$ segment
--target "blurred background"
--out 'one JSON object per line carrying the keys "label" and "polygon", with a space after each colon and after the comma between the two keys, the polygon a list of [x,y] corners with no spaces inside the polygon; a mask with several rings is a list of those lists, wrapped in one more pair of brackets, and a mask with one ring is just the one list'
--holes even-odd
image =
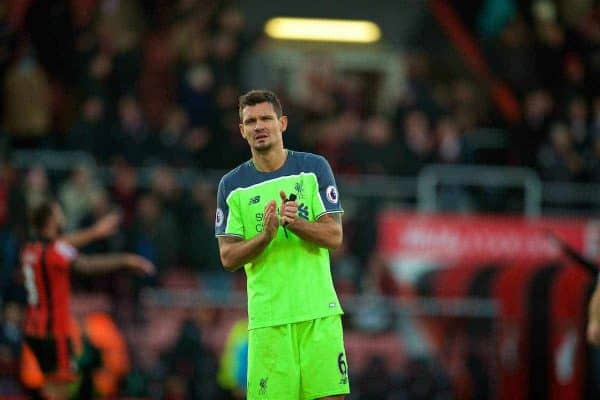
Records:
{"label": "blurred background", "polygon": [[[84,248],[83,252],[132,251],[150,258],[158,266],[158,275],[145,279],[122,273],[91,279],[73,275],[73,313],[83,325],[99,312],[114,322],[121,346],[100,348],[100,363],[109,370],[111,353],[121,355],[113,386],[94,382],[101,398],[191,399],[244,399],[246,339],[245,274],[223,272],[214,235],[216,185],[222,174],[251,156],[238,130],[237,96],[252,88],[269,88],[279,95],[290,121],[284,140],[287,148],[318,153],[328,158],[338,181],[344,209],[344,247],[331,254],[333,279],[345,310],[344,325],[352,393],[348,399],[600,399],[600,354],[585,343],[586,304],[596,279],[562,254],[543,233],[549,230],[594,261],[600,252],[600,106],[600,2],[593,0],[392,0],[339,2],[176,0],[4,0],[0,4],[0,291],[0,399],[27,399],[18,379],[21,331],[25,298],[19,268],[18,250],[27,238],[26,213],[46,198],[56,197],[64,207],[70,231],[87,227],[114,209],[124,217],[118,234]],[[278,33],[264,28],[273,17],[327,18],[371,21],[376,27],[374,36],[350,43],[325,30],[328,41],[272,37]]]}

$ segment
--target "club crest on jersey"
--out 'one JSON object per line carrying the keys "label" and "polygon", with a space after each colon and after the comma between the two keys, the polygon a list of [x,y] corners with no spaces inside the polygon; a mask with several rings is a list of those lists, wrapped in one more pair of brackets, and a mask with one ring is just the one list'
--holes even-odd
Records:
{"label": "club crest on jersey", "polygon": [[303,181],[299,181],[298,183],[297,181],[294,187],[294,188],[297,193],[299,198],[303,198],[304,193],[303,186]]}
{"label": "club crest on jersey", "polygon": [[339,199],[338,198],[338,194],[336,188],[332,185],[330,186],[328,186],[326,190],[326,197],[329,202],[333,204],[337,204]]}
{"label": "club crest on jersey", "polygon": [[219,208],[217,208],[216,212],[215,223],[216,227],[220,227],[222,224],[224,219],[224,215],[222,210]]}

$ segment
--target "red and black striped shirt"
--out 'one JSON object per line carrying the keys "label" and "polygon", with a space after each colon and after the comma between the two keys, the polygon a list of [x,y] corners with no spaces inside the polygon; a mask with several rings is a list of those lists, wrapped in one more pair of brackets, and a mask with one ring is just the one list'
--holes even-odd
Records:
{"label": "red and black striped shirt", "polygon": [[77,256],[77,250],[69,244],[60,241],[48,242],[37,241],[26,244],[21,253],[22,268],[28,295],[28,306],[25,323],[25,334],[34,337],[66,337],[69,333],[70,314],[69,310],[70,292],[70,284],[69,271],[71,263]]}

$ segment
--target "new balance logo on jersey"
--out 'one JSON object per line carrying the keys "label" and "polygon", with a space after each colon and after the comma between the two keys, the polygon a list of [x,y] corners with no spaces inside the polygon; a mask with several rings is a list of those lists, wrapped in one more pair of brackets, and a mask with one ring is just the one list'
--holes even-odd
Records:
{"label": "new balance logo on jersey", "polygon": [[258,204],[260,201],[260,195],[258,195],[254,197],[249,200],[249,205]]}
{"label": "new balance logo on jersey", "polygon": [[308,220],[309,212],[309,210],[307,206],[303,203],[298,206],[298,215],[302,218],[306,220]]}

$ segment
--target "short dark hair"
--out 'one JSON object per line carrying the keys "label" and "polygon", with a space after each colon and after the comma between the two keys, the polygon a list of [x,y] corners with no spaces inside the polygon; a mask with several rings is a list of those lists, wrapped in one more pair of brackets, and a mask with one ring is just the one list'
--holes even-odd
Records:
{"label": "short dark hair", "polygon": [[45,227],[53,213],[56,205],[57,204],[55,200],[46,200],[33,209],[30,216],[30,220],[31,226],[33,230],[38,235]]}
{"label": "short dark hair", "polygon": [[278,118],[282,116],[282,107],[280,102],[277,96],[272,91],[260,89],[261,90],[252,90],[243,95],[239,99],[239,113],[240,121],[242,118],[242,114],[244,107],[249,106],[254,106],[254,105],[266,102],[271,103],[276,114]]}

